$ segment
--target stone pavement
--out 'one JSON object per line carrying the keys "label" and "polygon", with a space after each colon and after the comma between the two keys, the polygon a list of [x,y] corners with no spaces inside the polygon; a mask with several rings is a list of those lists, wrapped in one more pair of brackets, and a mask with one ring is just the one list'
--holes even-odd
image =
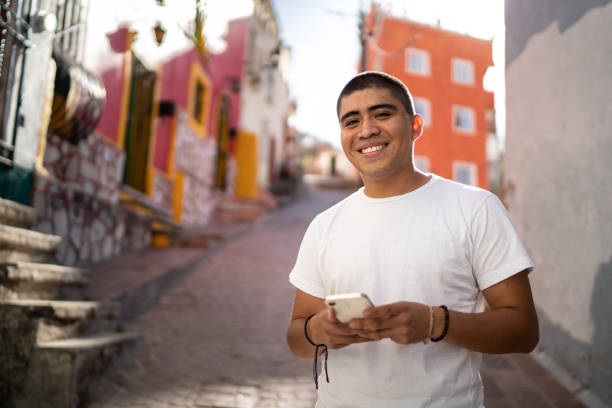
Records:
{"label": "stone pavement", "polygon": [[[302,235],[313,215],[343,197],[346,193],[321,189],[305,195],[299,200],[230,240],[212,256],[205,257],[193,248],[175,248],[169,253],[176,263],[181,259],[181,250],[185,251],[185,262],[192,262],[193,271],[159,298],[158,302],[130,324],[129,328],[141,331],[143,339],[137,349],[95,386],[88,406],[92,408],[127,407],[165,408],[170,407],[313,407],[315,399],[311,361],[300,361],[293,357],[284,339],[294,290],[286,278],[294,262]],[[482,372],[487,408],[568,407],[583,407],[530,356],[522,355],[500,356],[485,356]],[[151,256],[140,256],[141,269],[162,269],[172,262]]]}

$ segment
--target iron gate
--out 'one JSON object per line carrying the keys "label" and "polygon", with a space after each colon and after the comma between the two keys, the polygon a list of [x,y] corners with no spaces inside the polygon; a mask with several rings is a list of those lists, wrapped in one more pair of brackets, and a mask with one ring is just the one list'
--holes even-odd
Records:
{"label": "iron gate", "polygon": [[0,165],[11,166],[13,161],[15,129],[18,125],[19,110],[23,77],[23,71],[25,50],[29,45],[27,34],[29,28],[28,21],[31,4],[31,0],[0,0]]}

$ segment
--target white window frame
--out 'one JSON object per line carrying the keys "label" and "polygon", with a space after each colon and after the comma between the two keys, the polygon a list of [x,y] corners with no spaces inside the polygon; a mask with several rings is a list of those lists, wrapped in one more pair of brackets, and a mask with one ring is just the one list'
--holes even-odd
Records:
{"label": "white window frame", "polygon": [[[453,105],[452,110],[452,125],[454,130],[460,132],[471,134],[474,134],[476,130],[475,122],[476,118],[474,109],[469,107],[458,105]],[[455,119],[457,115],[463,113],[467,113],[469,118],[468,121],[470,126],[464,127],[458,127]]]}
{"label": "white window frame", "polygon": [[[462,161],[453,161],[453,180],[454,180],[463,184],[474,186],[478,186],[478,175],[477,166],[475,163]],[[467,170],[469,174],[470,179],[468,183],[464,183],[463,181],[458,180],[458,174],[460,170]]]}
{"label": "white window frame", "polygon": [[417,103],[423,104],[421,105],[425,107],[424,113],[421,113],[421,115],[423,118],[424,122],[424,126],[428,126],[427,127],[431,126],[432,122],[431,102],[426,98],[420,97],[414,97],[413,100],[414,98],[415,109],[416,113],[420,113],[416,110]]}
{"label": "white window frame", "polygon": [[[464,85],[474,85],[474,65],[472,61],[459,58],[451,58],[451,78],[453,82]],[[462,71],[466,74],[464,78]]]}
{"label": "white window frame", "polygon": [[[420,49],[414,48],[406,48],[405,59],[405,68],[407,72],[414,74],[425,76],[429,76],[431,64],[430,63],[430,55],[428,51]],[[413,57],[418,57],[422,58],[423,66],[418,67],[412,66]]]}
{"label": "white window frame", "polygon": [[423,171],[421,172],[429,173],[431,169],[430,165],[430,161],[428,157],[427,156],[415,155],[414,158],[414,165],[417,169]]}

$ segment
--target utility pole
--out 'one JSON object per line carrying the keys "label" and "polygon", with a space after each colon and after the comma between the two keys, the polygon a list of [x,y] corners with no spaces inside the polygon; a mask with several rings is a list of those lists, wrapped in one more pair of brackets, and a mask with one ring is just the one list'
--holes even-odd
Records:
{"label": "utility pole", "polygon": [[359,39],[361,47],[360,72],[364,72],[366,69],[366,60],[367,62],[366,55],[367,35],[365,29],[366,22],[365,21],[365,15],[364,11],[360,7],[359,16],[359,22],[358,26],[359,30]]}

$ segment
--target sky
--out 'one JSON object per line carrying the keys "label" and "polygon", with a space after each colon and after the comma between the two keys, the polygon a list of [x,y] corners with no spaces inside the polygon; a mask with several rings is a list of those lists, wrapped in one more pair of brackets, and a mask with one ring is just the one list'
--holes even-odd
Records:
{"label": "sky", "polygon": [[[371,1],[359,0],[272,0],[280,23],[281,37],[290,47],[292,53],[290,80],[291,93],[297,102],[298,110],[291,123],[299,130],[339,146],[339,128],[335,112],[336,98],[343,86],[357,71],[360,49],[358,39],[358,14],[360,7],[367,11]],[[496,66],[487,75],[487,85],[496,92],[496,110],[498,114],[498,132],[503,140],[505,126],[504,103],[504,33],[503,0],[430,0],[426,1],[402,0],[398,1],[379,1],[381,5],[395,15],[419,22],[434,24],[439,20],[441,27],[478,37],[494,40],[494,62]]]}
{"label": "sky", "polygon": [[[357,71],[360,49],[358,38],[358,16],[360,8],[369,12],[371,0],[271,0],[278,20],[283,42],[291,48],[289,84],[292,98],[297,102],[297,114],[289,120],[299,131],[339,146],[339,128],[335,112],[336,98],[343,86]],[[503,141],[505,128],[504,51],[504,0],[379,0],[378,4],[392,14],[412,20],[433,25],[439,20],[440,27],[482,38],[493,39],[493,57],[495,66],[487,75],[487,81],[495,93],[498,134]],[[193,18],[195,0],[166,0],[166,6],[151,6],[152,1],[96,0],[90,3],[88,24],[90,33],[105,33],[113,31],[120,22],[128,21],[131,28],[140,33],[134,47],[151,67],[190,44],[181,31],[172,28],[186,29]],[[212,51],[221,51],[224,45],[223,38],[228,20],[251,14],[254,0],[200,0],[206,11],[207,16],[204,27],[207,43]],[[86,61],[100,69],[113,62],[97,47],[89,47]],[[169,29],[161,47],[154,43],[151,28],[156,20]],[[105,44],[106,36],[100,36],[100,41]]]}

